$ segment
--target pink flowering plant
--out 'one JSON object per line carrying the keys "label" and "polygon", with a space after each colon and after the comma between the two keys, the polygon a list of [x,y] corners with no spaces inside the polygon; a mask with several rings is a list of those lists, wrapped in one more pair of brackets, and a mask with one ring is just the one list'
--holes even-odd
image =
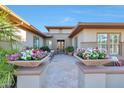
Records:
{"label": "pink flowering plant", "polygon": [[38,49],[23,49],[21,52],[8,55],[7,57],[9,61],[23,60],[25,61],[28,60],[40,60],[44,58],[46,55],[47,57],[48,52],[46,51],[45,51]]}
{"label": "pink flowering plant", "polygon": [[77,56],[79,56],[81,58],[86,60],[91,59],[103,59],[107,58],[107,54],[106,50],[103,49],[93,48],[82,49],[84,48],[80,49],[77,49]]}

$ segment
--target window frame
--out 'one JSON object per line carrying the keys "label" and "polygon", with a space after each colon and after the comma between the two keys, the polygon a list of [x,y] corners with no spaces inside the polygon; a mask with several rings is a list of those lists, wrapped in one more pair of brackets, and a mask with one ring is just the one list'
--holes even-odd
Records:
{"label": "window frame", "polygon": [[[33,36],[33,47],[35,48],[39,48],[40,46],[40,40],[38,36]],[[38,44],[37,42],[38,39]],[[35,41],[35,39],[36,39],[36,40]]]}
{"label": "window frame", "polygon": [[[96,40],[97,44],[98,47],[99,45],[98,38],[98,34],[107,34],[107,47],[106,45],[107,49],[107,53],[111,55],[120,55],[121,51],[121,32],[97,32]],[[118,46],[119,50],[118,48],[118,54],[111,54],[110,51],[110,46],[112,45],[114,45],[110,43],[110,34],[119,34],[119,41]],[[115,45],[117,45],[117,44],[113,44]]]}

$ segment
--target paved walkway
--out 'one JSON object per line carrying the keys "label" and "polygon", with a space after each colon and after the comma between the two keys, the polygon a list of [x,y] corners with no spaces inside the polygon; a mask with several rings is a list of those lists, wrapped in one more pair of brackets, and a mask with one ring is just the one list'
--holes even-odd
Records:
{"label": "paved walkway", "polygon": [[63,54],[58,54],[60,55],[55,55],[53,59],[52,60],[52,61],[48,66],[45,72],[44,83],[43,87],[50,88],[77,88],[78,86],[78,69],[75,63],[76,61],[77,63],[77,59],[76,59],[72,56],[65,55]]}

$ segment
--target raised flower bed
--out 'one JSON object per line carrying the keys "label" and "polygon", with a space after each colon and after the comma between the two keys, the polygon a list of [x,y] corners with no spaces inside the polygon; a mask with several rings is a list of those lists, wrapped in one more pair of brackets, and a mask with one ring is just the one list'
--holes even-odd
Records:
{"label": "raised flower bed", "polygon": [[91,48],[89,49],[77,49],[76,53],[73,55],[78,59],[84,64],[88,66],[95,66],[107,64],[114,61],[117,61],[113,59],[108,57],[107,54],[107,52],[105,50],[96,48],[92,49]]}
{"label": "raised flower bed", "polygon": [[49,58],[49,53],[46,51],[41,50],[37,49],[24,49],[20,52],[15,54],[12,54],[7,56],[8,60],[8,64],[9,63],[19,66],[28,67],[36,67],[40,65],[42,63],[48,60]]}

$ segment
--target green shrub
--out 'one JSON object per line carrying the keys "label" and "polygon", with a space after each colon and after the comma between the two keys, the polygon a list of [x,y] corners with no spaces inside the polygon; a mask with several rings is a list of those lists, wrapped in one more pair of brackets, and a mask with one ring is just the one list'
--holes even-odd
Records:
{"label": "green shrub", "polygon": [[83,54],[84,53],[80,52],[76,55],[79,56],[81,58],[83,58]]}
{"label": "green shrub", "polygon": [[41,50],[50,52],[50,50],[48,46],[44,46],[40,48]]}
{"label": "green shrub", "polygon": [[65,49],[66,51],[67,52],[74,52],[74,47],[73,46],[69,46]]}
{"label": "green shrub", "polygon": [[1,48],[0,53],[0,87],[11,87],[14,83],[15,85],[14,74],[16,67],[13,65],[7,63],[7,61],[8,61],[6,56],[9,54],[17,52],[17,50],[8,50],[10,49],[4,50],[5,49],[2,50]]}

